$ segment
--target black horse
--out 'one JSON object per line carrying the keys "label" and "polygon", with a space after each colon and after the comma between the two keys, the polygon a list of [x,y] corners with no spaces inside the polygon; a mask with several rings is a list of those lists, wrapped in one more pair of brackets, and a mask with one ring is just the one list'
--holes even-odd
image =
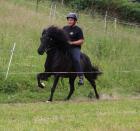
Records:
{"label": "black horse", "polygon": [[[44,73],[40,73],[37,75],[38,85],[39,87],[44,88],[44,86],[41,82],[41,80],[46,80],[52,75],[54,75],[54,81],[53,85],[51,89],[51,93],[50,97],[48,101],[52,101],[54,92],[56,88],[58,81],[60,77],[64,77],[69,78],[70,90],[70,91],[66,99],[67,100],[69,100],[74,91],[74,82],[76,78],[77,74],[74,69],[73,66],[73,65],[69,51],[70,51],[70,46],[68,42],[68,38],[65,32],[57,27],[53,26],[43,30],[41,38],[41,43],[39,48],[38,49],[38,53],[41,55],[43,55],[45,51],[47,54],[47,56],[45,64],[45,71]],[[88,80],[94,89],[95,93],[97,99],[99,99],[99,96],[97,91],[96,88],[95,80],[97,79],[97,76],[101,74],[101,73],[97,67],[92,66],[89,57],[82,53],[81,54],[81,64],[83,68],[85,78]]]}

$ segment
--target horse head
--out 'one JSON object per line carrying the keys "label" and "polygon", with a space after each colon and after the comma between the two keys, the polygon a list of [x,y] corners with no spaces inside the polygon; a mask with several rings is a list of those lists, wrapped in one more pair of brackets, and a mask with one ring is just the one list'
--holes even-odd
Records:
{"label": "horse head", "polygon": [[42,35],[40,39],[41,43],[38,49],[38,53],[41,55],[45,54],[43,53],[46,52],[50,49],[51,49],[55,42],[53,38],[51,36],[49,31],[49,27],[48,29],[44,29],[42,33]]}
{"label": "horse head", "polygon": [[41,43],[38,49],[38,53],[41,55],[45,54],[44,53],[44,52],[48,52],[50,50],[56,48],[66,48],[66,47],[68,44],[68,38],[63,30],[58,28],[59,27],[51,26],[48,28],[43,30],[41,38],[40,37]]}

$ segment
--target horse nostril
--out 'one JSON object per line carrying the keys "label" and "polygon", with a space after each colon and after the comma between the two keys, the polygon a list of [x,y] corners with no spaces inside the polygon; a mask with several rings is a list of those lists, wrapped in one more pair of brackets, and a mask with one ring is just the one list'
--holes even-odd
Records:
{"label": "horse nostril", "polygon": [[38,49],[38,53],[39,55],[43,55],[44,52]]}

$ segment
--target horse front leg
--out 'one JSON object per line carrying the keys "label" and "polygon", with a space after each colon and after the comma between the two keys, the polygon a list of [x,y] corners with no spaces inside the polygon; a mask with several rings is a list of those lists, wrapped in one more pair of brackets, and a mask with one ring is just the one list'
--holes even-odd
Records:
{"label": "horse front leg", "polygon": [[54,82],[52,87],[51,90],[51,94],[49,99],[48,100],[48,101],[52,101],[53,97],[53,95],[57,86],[58,80],[59,80],[59,76],[55,76]]}
{"label": "horse front leg", "polygon": [[47,80],[50,75],[51,74],[48,74],[44,72],[45,73],[41,73],[37,74],[38,87],[43,88],[44,88],[44,86],[41,82],[41,80]]}

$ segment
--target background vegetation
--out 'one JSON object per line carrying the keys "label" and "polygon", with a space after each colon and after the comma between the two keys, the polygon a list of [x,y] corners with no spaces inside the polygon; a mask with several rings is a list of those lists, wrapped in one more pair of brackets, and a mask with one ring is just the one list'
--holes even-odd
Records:
{"label": "background vegetation", "polygon": [[[127,131],[139,131],[140,129],[140,81],[140,74],[139,70],[140,64],[140,36],[139,38],[140,30],[139,26],[130,25],[126,23],[121,24],[117,19],[117,26],[115,25],[114,20],[107,17],[107,28],[105,28],[104,18],[95,11],[93,17],[86,12],[82,11],[79,12],[80,19],[78,23],[83,29],[85,37],[85,42],[81,51],[85,53],[90,57],[92,62],[98,66],[105,73],[97,80],[97,88],[100,94],[101,98],[98,102],[94,98],[93,90],[87,81],[85,79],[85,86],[79,87],[75,83],[76,90],[71,100],[68,102],[61,101],[68,93],[68,80],[66,79],[61,80],[56,91],[53,103],[45,103],[50,93],[50,88],[53,81],[53,77],[47,82],[45,82],[46,88],[42,90],[37,88],[36,73],[44,71],[43,67],[46,55],[40,57],[37,53],[37,49],[40,43],[39,39],[43,28],[53,24],[61,27],[67,23],[65,17],[68,12],[75,10],[57,3],[56,13],[55,18],[50,19],[50,12],[51,2],[47,0],[39,2],[38,12],[36,9],[36,1],[22,0],[0,0],[0,131],[26,131],[30,130],[39,131],[54,131],[58,130],[63,131],[67,130],[70,131],[89,131],[93,130],[98,131],[116,131],[120,130]],[[13,43],[16,43],[16,47],[14,53],[12,62],[7,80],[5,80],[5,77]]]}
{"label": "background vegetation", "polygon": [[[72,6],[74,8],[79,9],[77,10],[91,9],[92,12],[98,11],[99,12],[100,10],[101,14],[105,14],[105,11],[108,11],[109,14],[113,16],[115,15],[117,17],[123,20],[126,20],[140,23],[140,4],[137,0],[137,2],[134,0],[64,0],[66,4],[68,4]],[[57,0],[59,1],[61,0]]]}
{"label": "background vegetation", "polygon": [[[71,9],[64,6],[62,7],[58,2],[57,6],[55,18],[50,21],[49,18],[51,4],[50,1],[40,2],[39,5],[38,12],[36,12],[36,1],[16,0],[1,0],[0,9],[0,102],[23,102],[36,101],[40,100],[43,101],[47,99],[50,93],[50,88],[52,84],[53,78],[46,82],[46,88],[43,90],[38,90],[37,85],[36,76],[37,72],[42,72],[45,59],[46,56],[39,56],[37,53],[37,49],[40,43],[39,39],[43,28],[47,27],[49,25],[54,24],[60,27],[66,24],[65,16]],[[105,32],[104,24],[104,20],[101,16],[97,14],[93,17],[84,13],[85,12],[79,12],[80,17],[79,24],[83,29],[85,37],[85,43],[82,49],[82,51],[88,55],[93,63],[98,66],[105,73],[97,80],[97,88],[101,96],[101,98],[105,96],[113,98],[116,98],[124,96],[139,96],[140,90],[139,84],[140,82],[140,73],[139,71],[140,63],[139,61],[140,55],[139,51],[140,47],[139,41],[140,41],[139,33],[140,35],[140,30],[138,26],[134,26],[124,25],[117,23],[117,30],[114,29],[114,19],[113,21],[107,18],[107,29]],[[85,85],[79,88],[75,83],[76,89],[73,99],[77,99],[86,97],[93,97],[93,90],[89,84],[85,79]],[[57,91],[56,89],[55,99],[63,99],[67,95],[68,91],[68,79],[63,79],[59,84]],[[5,73],[6,73],[11,51],[14,42],[16,42],[16,46],[8,78],[5,82]]]}

